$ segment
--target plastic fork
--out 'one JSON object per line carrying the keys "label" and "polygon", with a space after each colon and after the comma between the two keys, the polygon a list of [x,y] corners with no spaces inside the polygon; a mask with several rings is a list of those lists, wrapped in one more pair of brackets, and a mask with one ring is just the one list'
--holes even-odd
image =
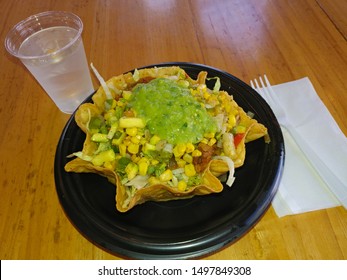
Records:
{"label": "plastic fork", "polygon": [[[288,132],[288,134],[297,145],[311,166],[317,173],[321,179],[325,182],[330,190],[334,193],[336,197],[342,204],[346,209],[347,205],[347,200],[345,188],[344,184],[340,180],[312,149],[309,144],[296,130],[288,118],[285,111],[281,105],[279,99],[277,95],[274,91],[266,75],[264,75],[265,84],[261,76],[258,83],[257,78],[250,82],[252,88],[262,96],[266,101],[273,111],[275,115],[278,120],[280,125],[283,132]],[[261,88],[259,85],[260,82]]]}

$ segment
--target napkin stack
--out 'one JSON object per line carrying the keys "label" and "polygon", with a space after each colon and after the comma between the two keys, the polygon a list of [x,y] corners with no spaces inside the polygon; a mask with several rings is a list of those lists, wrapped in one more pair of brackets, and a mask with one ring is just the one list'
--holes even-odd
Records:
{"label": "napkin stack", "polygon": [[[292,126],[289,131],[282,127],[286,151],[285,164],[281,183],[272,203],[276,213],[279,217],[343,205],[347,209],[347,138],[342,132],[317,94],[308,77],[295,81],[273,86],[272,87],[280,102]],[[301,135],[300,139],[295,139],[294,135]]]}

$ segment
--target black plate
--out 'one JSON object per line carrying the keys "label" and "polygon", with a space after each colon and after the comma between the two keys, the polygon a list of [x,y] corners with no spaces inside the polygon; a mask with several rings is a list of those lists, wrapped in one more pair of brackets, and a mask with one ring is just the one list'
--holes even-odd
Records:
{"label": "black plate", "polygon": [[[135,259],[179,259],[196,258],[212,253],[237,240],[257,223],[269,206],[277,190],[284,163],[284,146],[282,134],[277,121],[272,111],[262,98],[249,86],[232,75],[214,68],[199,64],[183,63],[167,63],[156,65],[150,65],[145,67],[178,65],[184,69],[190,76],[195,78],[200,71],[208,71],[208,77],[220,77],[222,88],[233,95],[237,103],[247,111],[255,112],[255,118],[267,127],[271,138],[270,144],[265,144],[263,138],[249,143],[246,148],[247,153],[244,165],[235,172],[236,181],[230,189],[226,185],[222,193],[196,197],[186,200],[163,202],[149,202],[137,206],[125,213],[117,212],[115,205],[115,186],[99,175],[70,173],[64,172],[64,167],[68,160],[66,156],[82,149],[85,135],[76,124],[72,115],[63,131],[57,147],[55,161],[55,175],[56,189],[62,206],[66,214],[75,226],[87,239],[107,251],[119,256]],[[211,89],[215,81],[211,80]],[[90,96],[85,102],[91,102]]]}

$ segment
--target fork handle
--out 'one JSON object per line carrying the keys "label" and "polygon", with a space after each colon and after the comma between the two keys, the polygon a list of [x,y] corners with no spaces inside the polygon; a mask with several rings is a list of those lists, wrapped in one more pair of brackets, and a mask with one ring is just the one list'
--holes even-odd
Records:
{"label": "fork handle", "polygon": [[347,208],[347,187],[331,170],[325,163],[317,154],[307,143],[299,133],[290,125],[282,126],[282,128],[287,130],[292,138],[298,145],[298,146],[305,156],[308,161],[311,165],[317,172],[321,179],[326,183],[329,188],[344,207]]}

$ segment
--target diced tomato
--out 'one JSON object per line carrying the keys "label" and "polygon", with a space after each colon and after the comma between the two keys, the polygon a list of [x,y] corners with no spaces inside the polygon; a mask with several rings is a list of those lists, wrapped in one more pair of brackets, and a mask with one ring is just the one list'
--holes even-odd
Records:
{"label": "diced tomato", "polygon": [[234,136],[234,144],[236,148],[240,142],[241,142],[245,135],[245,133],[239,133],[235,135]]}

